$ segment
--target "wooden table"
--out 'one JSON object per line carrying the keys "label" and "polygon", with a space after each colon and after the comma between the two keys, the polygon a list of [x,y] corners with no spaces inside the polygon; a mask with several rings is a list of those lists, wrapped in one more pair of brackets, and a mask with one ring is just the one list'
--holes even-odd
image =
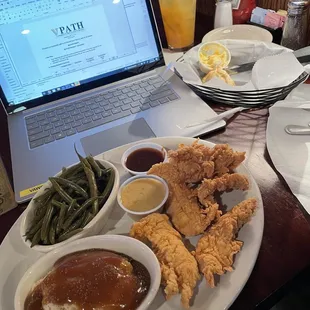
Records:
{"label": "wooden table", "polygon": [[[268,302],[279,296],[275,294],[284,285],[310,265],[310,226],[302,211],[302,207],[278,174],[273,169],[265,144],[265,134],[268,111],[267,109],[241,112],[229,122],[225,130],[208,135],[204,138],[216,143],[229,143],[233,148],[247,151],[247,165],[257,182],[262,194],[265,211],[265,226],[262,244],[256,265],[251,276],[244,289],[230,309],[253,309],[267,297],[272,296],[259,308],[264,308]],[[0,152],[11,178],[10,154],[7,136],[5,114],[1,107],[0,116],[0,130],[2,134]],[[0,242],[2,241],[11,226],[21,213],[25,205],[19,207],[0,217]],[[226,108],[212,105],[219,112]]]}

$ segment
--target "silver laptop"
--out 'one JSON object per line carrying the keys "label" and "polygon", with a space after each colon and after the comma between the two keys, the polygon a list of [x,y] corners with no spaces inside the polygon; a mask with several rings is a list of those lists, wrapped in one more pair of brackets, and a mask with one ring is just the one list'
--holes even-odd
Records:
{"label": "silver laptop", "polygon": [[202,126],[184,129],[185,125],[214,116],[215,112],[201,100],[175,75],[171,71],[166,69],[150,1],[146,0],[46,0],[36,1],[28,0],[12,1],[2,2],[0,13],[0,70],[1,100],[8,114],[8,119],[15,195],[18,202],[29,200],[48,177],[55,174],[64,166],[70,165],[78,161],[73,148],[75,143],[81,153],[95,155],[123,144],[150,137],[171,135],[193,137],[224,126],[225,122],[219,122],[210,126]]}

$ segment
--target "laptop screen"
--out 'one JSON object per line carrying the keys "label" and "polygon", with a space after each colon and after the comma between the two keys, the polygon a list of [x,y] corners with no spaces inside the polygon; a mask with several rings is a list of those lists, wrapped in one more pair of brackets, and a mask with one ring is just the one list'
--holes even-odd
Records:
{"label": "laptop screen", "polygon": [[146,0],[7,0],[0,3],[0,84],[8,106],[16,106],[40,98],[53,95],[101,79],[152,63],[160,60],[160,49],[149,6]]}

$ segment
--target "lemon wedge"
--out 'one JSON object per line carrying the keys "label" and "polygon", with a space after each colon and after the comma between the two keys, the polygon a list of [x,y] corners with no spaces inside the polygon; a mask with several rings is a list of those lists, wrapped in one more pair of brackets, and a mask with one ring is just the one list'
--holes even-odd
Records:
{"label": "lemon wedge", "polygon": [[231,55],[228,49],[223,45],[219,43],[215,42],[209,42],[211,43],[206,43],[202,45],[199,49],[198,54],[199,63],[201,71],[205,73],[209,73],[209,72],[218,68],[226,68],[229,64],[231,60]]}

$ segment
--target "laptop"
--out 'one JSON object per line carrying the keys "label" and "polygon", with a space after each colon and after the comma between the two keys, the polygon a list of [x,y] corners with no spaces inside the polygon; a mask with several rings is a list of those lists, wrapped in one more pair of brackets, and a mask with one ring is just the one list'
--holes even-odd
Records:
{"label": "laptop", "polygon": [[74,144],[83,155],[90,154],[95,155],[126,143],[157,136],[182,136],[195,137],[224,126],[225,122],[184,129],[185,125],[215,116],[215,112],[186,86],[165,64],[151,4],[149,0],[43,0],[39,1],[24,0],[2,2],[0,13],[0,98],[7,112],[16,202],[28,201],[46,180],[64,167],[77,162]]}

